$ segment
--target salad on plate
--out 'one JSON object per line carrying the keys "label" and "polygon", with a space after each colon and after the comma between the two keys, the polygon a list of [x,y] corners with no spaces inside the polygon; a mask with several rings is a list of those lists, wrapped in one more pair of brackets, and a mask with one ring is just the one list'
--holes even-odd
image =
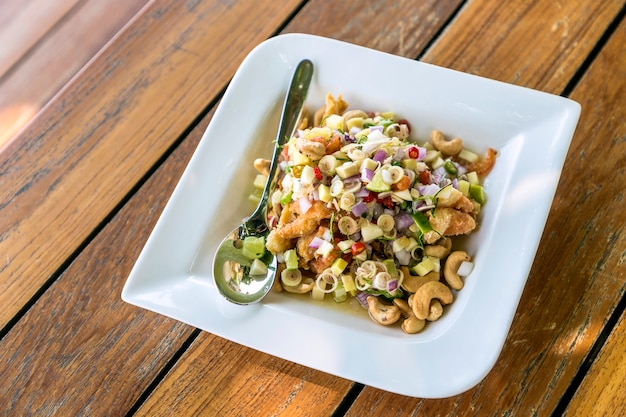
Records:
{"label": "salad on plate", "polygon": [[[480,212],[487,199],[481,183],[495,163],[497,152],[490,147],[483,157],[464,147],[461,138],[449,138],[438,130],[433,130],[427,142],[419,143],[411,137],[411,124],[390,112],[372,112],[361,110],[348,110],[348,103],[339,95],[336,99],[328,93],[324,105],[313,116],[303,115],[298,129],[282,150],[276,186],[269,204],[267,221],[271,230],[267,237],[249,237],[243,243],[243,253],[253,261],[251,273],[265,274],[263,256],[267,250],[278,256],[276,288],[290,293],[309,294],[312,299],[320,301],[331,297],[336,302],[356,301],[367,310],[372,320],[381,325],[396,325],[409,334],[420,332],[428,323],[442,316],[445,305],[452,303],[455,291],[460,291],[473,266],[471,255],[456,246],[455,237],[471,234],[479,226]],[[259,173],[254,183],[259,193],[265,185],[269,160],[257,159],[254,164]]]}

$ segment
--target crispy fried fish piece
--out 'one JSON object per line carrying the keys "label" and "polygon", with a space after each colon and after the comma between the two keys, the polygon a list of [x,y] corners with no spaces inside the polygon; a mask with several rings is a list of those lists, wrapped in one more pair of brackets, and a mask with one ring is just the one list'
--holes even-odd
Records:
{"label": "crispy fried fish piece", "polygon": [[437,199],[437,207],[442,207],[453,208],[461,211],[467,213],[477,214],[475,212],[476,208],[473,202],[468,198],[461,192],[451,186],[448,186],[438,194]]}
{"label": "crispy fried fish piece", "polygon": [[282,237],[277,233],[278,229],[272,229],[267,238],[266,244],[266,248],[271,252],[275,254],[278,253],[283,252],[294,247],[294,239],[286,239]]}
{"label": "crispy fried fish piece", "polygon": [[327,208],[324,202],[318,200],[313,202],[312,206],[304,214],[300,214],[298,203],[290,202],[290,211],[295,214],[294,219],[278,228],[278,234],[285,239],[293,239],[309,235],[314,232],[319,226],[322,220],[330,218],[332,213],[330,209]]}
{"label": "crispy fried fish piece", "polygon": [[472,215],[449,207],[437,207],[433,213],[428,213],[429,222],[434,230],[429,232],[424,235],[424,241],[429,244],[436,242],[441,236],[450,236],[468,234],[476,228],[476,221]]}
{"label": "crispy fried fish piece", "polygon": [[344,101],[341,95],[338,95],[337,100],[329,93],[326,96],[325,105],[316,111],[314,118],[314,126],[320,126],[322,121],[327,117],[333,114],[342,115],[348,107],[348,103]]}
{"label": "crispy fried fish piece", "polygon": [[315,201],[309,209],[303,214],[301,213],[297,202],[292,202],[286,205],[282,212],[276,228],[271,231],[268,237],[266,246],[268,250],[273,253],[283,252],[294,247],[297,243],[296,239],[308,236],[314,233],[319,227],[322,221],[331,217],[332,211],[321,201]]}

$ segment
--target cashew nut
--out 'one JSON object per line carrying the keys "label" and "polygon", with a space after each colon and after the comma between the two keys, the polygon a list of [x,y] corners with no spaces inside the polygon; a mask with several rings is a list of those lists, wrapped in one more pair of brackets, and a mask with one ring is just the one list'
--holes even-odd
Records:
{"label": "cashew nut", "polygon": [[426,320],[430,321],[434,321],[438,319],[442,316],[443,312],[443,307],[441,303],[436,299],[435,299],[431,301],[429,309],[429,313],[427,317],[426,316]]}
{"label": "cashew nut", "polygon": [[325,145],[319,142],[311,141],[301,138],[299,138],[296,143],[298,148],[304,155],[313,160],[319,160],[325,155],[326,151]]}
{"label": "cashew nut", "polygon": [[455,251],[450,254],[447,259],[444,266],[444,272],[443,272],[445,279],[448,284],[452,289],[459,290],[463,288],[464,284],[462,279],[457,273],[459,267],[463,261],[470,261],[469,255],[464,251]]}
{"label": "cashew nut", "polygon": [[413,297],[411,307],[416,317],[420,319],[426,319],[429,314],[432,299],[438,299],[443,304],[450,304],[453,300],[453,295],[448,286],[438,281],[430,281],[419,287]]}
{"label": "cashew nut", "polygon": [[367,297],[368,309],[371,318],[376,322],[382,325],[389,325],[397,322],[401,315],[401,312],[398,306],[394,305],[388,305],[383,303],[379,301],[377,297],[371,295]]}
{"label": "cashew nut", "polygon": [[270,175],[269,174],[270,162],[271,161],[263,158],[259,158],[254,161],[253,165],[256,170],[260,173],[266,176]]}
{"label": "cashew nut", "polygon": [[394,304],[400,309],[401,313],[405,318],[401,326],[403,331],[408,334],[414,334],[419,332],[425,327],[426,321],[418,319],[413,312],[406,300],[400,299],[394,299]]}
{"label": "cashew nut", "polygon": [[444,258],[451,252],[452,242],[450,238],[444,237],[434,244],[430,245],[426,245],[424,248],[424,254],[430,256],[442,259]]}
{"label": "cashew nut", "polygon": [[283,289],[287,292],[291,293],[302,294],[309,293],[313,288],[316,282],[312,278],[308,277],[302,280],[298,285],[294,286],[284,286],[283,284]]}
{"label": "cashew nut", "polygon": [[346,122],[351,119],[359,117],[360,118],[367,119],[369,116],[364,111],[360,110],[352,110],[345,112],[343,115],[343,117]]}
{"label": "cashew nut", "polygon": [[446,155],[457,155],[463,148],[463,141],[459,138],[455,138],[451,140],[446,140],[442,132],[438,130],[433,130],[430,135],[430,140],[434,147],[441,152]]}
{"label": "cashew nut", "polygon": [[438,281],[440,277],[439,272],[432,271],[427,274],[423,276],[417,276],[411,275],[410,270],[405,266],[401,266],[400,268],[404,275],[401,285],[402,288],[411,293],[415,293],[417,289],[427,282],[434,281]]}

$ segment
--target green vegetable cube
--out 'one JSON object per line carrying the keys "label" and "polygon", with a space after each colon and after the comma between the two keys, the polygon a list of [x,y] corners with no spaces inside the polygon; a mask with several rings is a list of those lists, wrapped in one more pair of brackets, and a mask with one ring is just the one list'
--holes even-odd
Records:
{"label": "green vegetable cube", "polygon": [[243,242],[242,254],[250,259],[256,259],[262,257],[265,253],[265,241],[264,237],[247,236]]}
{"label": "green vegetable cube", "polygon": [[474,184],[470,184],[469,193],[470,193],[470,197],[480,204],[484,205],[486,201],[486,195],[482,186],[480,185]]}
{"label": "green vegetable cube", "polygon": [[350,295],[355,296],[357,293],[357,289],[354,280],[352,276],[348,274],[342,274],[341,276],[341,280],[345,289]]}
{"label": "green vegetable cube", "polygon": [[339,276],[344,270],[348,264],[345,260],[341,258],[337,258],[333,263],[331,266],[331,270],[334,275]]}
{"label": "green vegetable cube", "polygon": [[250,275],[253,276],[257,275],[261,276],[265,276],[267,273],[268,269],[267,267],[260,259],[256,258],[257,259],[254,259],[250,267]]}
{"label": "green vegetable cube", "polygon": [[297,269],[299,264],[298,260],[298,256],[296,250],[294,249],[290,249],[285,252],[284,258],[285,256],[285,260],[286,268],[290,270],[295,269]]}

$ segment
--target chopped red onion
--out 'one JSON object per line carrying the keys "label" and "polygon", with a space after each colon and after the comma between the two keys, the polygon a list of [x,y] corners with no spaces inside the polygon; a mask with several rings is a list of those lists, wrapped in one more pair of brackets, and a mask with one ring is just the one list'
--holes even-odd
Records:
{"label": "chopped red onion", "polygon": [[432,171],[431,174],[432,175],[441,177],[445,177],[447,173],[444,167],[442,166],[440,166]]}
{"label": "chopped red onion", "polygon": [[354,183],[360,181],[360,175],[358,174],[351,176],[344,179],[343,178],[344,184]]}
{"label": "chopped red onion", "polygon": [[358,300],[362,307],[367,308],[368,308],[367,298],[370,294],[363,292],[359,291],[355,297]]}
{"label": "chopped red onion", "polygon": [[367,205],[363,202],[361,201],[352,206],[351,211],[355,216],[359,217],[364,214],[367,210]]}
{"label": "chopped red onion", "polygon": [[362,170],[361,177],[362,181],[366,182],[370,182],[373,179],[374,175],[374,171],[366,168],[363,168]]}
{"label": "chopped red onion", "polygon": [[402,231],[406,229],[412,225],[413,224],[413,220],[411,216],[405,212],[404,211],[400,211],[395,217],[395,225],[397,229],[397,230]]}
{"label": "chopped red onion", "polygon": [[398,288],[398,280],[396,279],[392,279],[388,281],[387,282],[387,289],[386,287],[387,292],[392,292]]}
{"label": "chopped red onion", "polygon": [[298,201],[301,214],[305,214],[312,206],[311,200],[310,202],[307,197],[301,197]]}
{"label": "chopped red onion", "polygon": [[309,245],[310,248],[317,249],[323,244],[324,241],[325,240],[317,236],[315,236],[312,240]]}
{"label": "chopped red onion", "polygon": [[376,131],[383,132],[383,126],[377,125],[369,127],[370,131]]}
{"label": "chopped red onion", "polygon": [[422,186],[418,186],[418,190],[422,196],[433,196],[437,194],[440,190],[439,186],[435,184],[429,184]]}
{"label": "chopped red onion", "polygon": [[382,163],[385,159],[387,157],[387,153],[385,150],[379,149],[375,154],[372,159],[378,162]]}
{"label": "chopped red onion", "polygon": [[370,193],[371,192],[364,187],[361,187],[361,189],[355,193],[355,197],[360,198],[368,197]]}

